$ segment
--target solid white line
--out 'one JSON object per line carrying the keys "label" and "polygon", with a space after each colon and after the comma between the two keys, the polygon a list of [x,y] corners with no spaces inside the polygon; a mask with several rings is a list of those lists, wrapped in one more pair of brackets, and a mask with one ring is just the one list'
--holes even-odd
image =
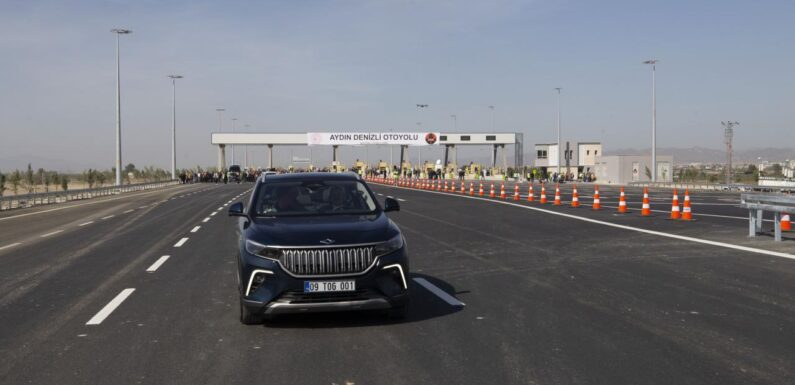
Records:
{"label": "solid white line", "polygon": [[146,271],[149,272],[154,272],[165,262],[171,257],[168,255],[164,255],[154,262]]}
{"label": "solid white line", "polygon": [[201,221],[204,223],[208,222],[211,218],[209,217],[207,217]]}
{"label": "solid white line", "polygon": [[127,210],[123,212],[124,214],[129,213],[135,211],[132,209],[128,210]]}
{"label": "solid white line", "polygon": [[184,237],[178,241],[173,247],[180,247],[186,243],[189,239],[188,237]]}
{"label": "solid white line", "polygon": [[[417,190],[418,191],[484,201],[513,206],[521,208],[565,217],[586,222],[637,232],[696,243],[704,244],[742,251],[753,253],[790,259],[795,260],[795,255],[787,253],[772,251],[737,245],[721,242],[667,233],[603,221],[555,211],[503,201],[477,197],[464,196],[457,194]],[[395,188],[407,189],[408,188],[396,187]]]}
{"label": "solid white line", "polygon": [[413,278],[414,281],[418,283],[437,296],[449,304],[453,306],[465,306],[465,304],[434,285],[423,278]]}
{"label": "solid white line", "polygon": [[41,235],[40,237],[42,238],[57,234],[62,232],[65,230],[58,230],[45,234]]}
{"label": "solid white line", "polygon": [[215,211],[211,213],[210,216],[213,216],[219,212],[217,211]]}
{"label": "solid white line", "polygon": [[93,317],[85,325],[98,325],[102,323],[124,300],[132,294],[136,290],[133,288],[127,288],[123,290]]}
{"label": "solid white line", "polygon": [[0,246],[0,250],[1,250],[17,246],[21,244],[21,242],[18,242],[3,246]]}
{"label": "solid white line", "polygon": [[193,233],[197,232],[201,227],[202,226],[196,226],[189,232]]}
{"label": "solid white line", "polygon": [[88,225],[94,223],[94,221],[88,221],[90,222],[86,222],[78,225],[80,227]]}
{"label": "solid white line", "polygon": [[109,219],[114,217],[116,215],[111,215],[101,218],[103,220]]}

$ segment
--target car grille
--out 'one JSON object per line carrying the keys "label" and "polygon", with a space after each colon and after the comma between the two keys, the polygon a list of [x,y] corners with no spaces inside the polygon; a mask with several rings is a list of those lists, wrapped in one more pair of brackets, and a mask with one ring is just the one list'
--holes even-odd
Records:
{"label": "car grille", "polygon": [[367,247],[327,248],[285,249],[281,251],[280,260],[282,267],[292,274],[309,276],[320,275],[331,275],[360,273],[366,271],[374,261],[372,245]]}

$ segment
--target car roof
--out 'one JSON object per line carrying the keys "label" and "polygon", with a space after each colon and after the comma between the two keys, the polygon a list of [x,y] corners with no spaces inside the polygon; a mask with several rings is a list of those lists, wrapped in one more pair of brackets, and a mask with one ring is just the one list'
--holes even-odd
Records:
{"label": "car roof", "polygon": [[351,173],[337,173],[315,172],[311,172],[309,173],[293,173],[270,175],[263,174],[261,178],[262,180],[273,181],[285,181],[308,180],[358,180],[359,178],[357,174]]}

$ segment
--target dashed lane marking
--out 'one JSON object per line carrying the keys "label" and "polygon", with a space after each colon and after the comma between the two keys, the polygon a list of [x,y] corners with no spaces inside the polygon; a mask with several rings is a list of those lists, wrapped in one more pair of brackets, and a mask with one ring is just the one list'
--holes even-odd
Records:
{"label": "dashed lane marking", "polygon": [[52,235],[54,235],[60,233],[64,231],[62,228],[61,230],[57,230],[46,234],[44,234],[40,236],[41,238],[48,237]]}
{"label": "dashed lane marking", "polygon": [[17,242],[8,245],[2,246],[0,246],[0,250],[11,248],[22,244],[21,242]]}
{"label": "dashed lane marking", "polygon": [[128,210],[127,210],[122,213],[125,214],[135,211],[132,209]]}
{"label": "dashed lane marking", "polygon": [[200,226],[196,226],[189,232],[194,233],[195,233],[202,227]]}
{"label": "dashed lane marking", "polygon": [[202,222],[204,223],[208,222],[211,218],[209,217],[207,217],[203,219]]}
{"label": "dashed lane marking", "polygon": [[77,226],[80,227],[88,225],[94,223],[94,221],[87,221],[89,222],[82,223]]}
{"label": "dashed lane marking", "polygon": [[459,306],[463,307],[465,304],[447,293],[423,278],[413,278],[414,281],[421,285],[434,294],[452,306]]}
{"label": "dashed lane marking", "polygon": [[177,248],[183,246],[189,239],[188,237],[184,237],[178,241],[173,247]]}
{"label": "dashed lane marking", "polygon": [[127,288],[123,290],[104,307],[85,324],[88,325],[98,325],[102,323],[122,302],[132,294],[136,290],[133,288]]}
{"label": "dashed lane marking", "polygon": [[101,218],[103,220],[109,219],[114,217],[116,215],[111,215]]}
{"label": "dashed lane marking", "polygon": [[217,211],[215,211],[211,213],[210,216],[213,216],[219,212]]}
{"label": "dashed lane marking", "polygon": [[139,209],[143,209],[147,207],[146,205],[142,206],[139,206]]}
{"label": "dashed lane marking", "polygon": [[395,198],[399,201],[404,202],[407,200],[400,198]]}
{"label": "dashed lane marking", "polygon": [[149,272],[155,272],[161,265],[167,261],[170,257],[169,255],[166,255],[162,256],[151,265],[146,271]]}

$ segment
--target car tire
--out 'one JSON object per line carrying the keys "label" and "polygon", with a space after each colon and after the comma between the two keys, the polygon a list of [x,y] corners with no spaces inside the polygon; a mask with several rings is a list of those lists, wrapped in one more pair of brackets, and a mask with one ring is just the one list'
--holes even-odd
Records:
{"label": "car tire", "polygon": [[263,316],[260,314],[256,314],[252,312],[247,308],[243,304],[241,300],[240,307],[240,322],[245,325],[255,325],[263,323]]}

